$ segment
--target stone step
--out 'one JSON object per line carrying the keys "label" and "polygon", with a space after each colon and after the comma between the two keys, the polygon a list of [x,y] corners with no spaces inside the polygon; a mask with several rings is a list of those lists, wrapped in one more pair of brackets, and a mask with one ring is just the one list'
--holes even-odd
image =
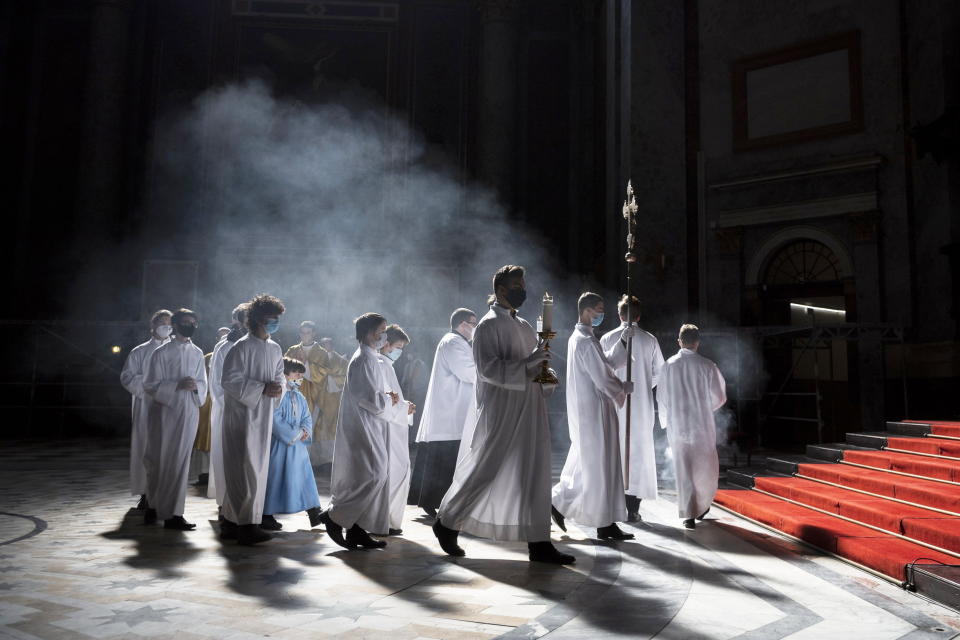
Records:
{"label": "stone step", "polygon": [[927,424],[909,423],[904,422],[888,421],[886,424],[886,431],[899,435],[918,436],[925,436],[931,434],[931,425]]}
{"label": "stone step", "polygon": [[890,434],[886,432],[849,432],[845,434],[846,442],[849,444],[872,449],[884,449],[887,445],[887,438]]}

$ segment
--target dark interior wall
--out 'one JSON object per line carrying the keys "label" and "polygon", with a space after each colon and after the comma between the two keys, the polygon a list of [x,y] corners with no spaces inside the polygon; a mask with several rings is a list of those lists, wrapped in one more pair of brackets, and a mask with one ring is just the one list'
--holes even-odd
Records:
{"label": "dark interior wall", "polygon": [[[599,274],[597,255],[605,251],[602,223],[603,173],[603,35],[597,19],[603,3],[588,1],[475,2],[471,0],[397,0],[391,19],[374,21],[363,18],[370,4],[348,0],[328,4],[341,14],[335,20],[304,14],[305,3],[273,3],[274,15],[252,15],[232,0],[117,0],[113,2],[40,1],[2,4],[0,15],[0,129],[10,144],[4,144],[3,200],[13,229],[3,253],[17,293],[0,301],[0,317],[28,321],[21,329],[38,337],[21,340],[4,358],[31,364],[9,369],[4,406],[16,406],[41,418],[9,422],[9,435],[22,435],[54,422],[58,434],[125,428],[125,396],[110,393],[126,352],[144,338],[145,300],[168,285],[162,273],[196,269],[197,287],[183,297],[208,318],[198,339],[205,346],[230,309],[222,300],[206,306],[207,294],[235,300],[207,261],[240,255],[204,232],[217,208],[204,200],[178,210],[153,206],[163,189],[150,151],[157,131],[187,108],[207,89],[255,77],[264,80],[279,96],[308,103],[334,99],[344,90],[381,103],[416,131],[424,147],[423,162],[465,182],[489,182],[479,167],[482,113],[488,106],[478,78],[484,59],[484,20],[496,11],[506,11],[517,38],[516,56],[496,81],[516,88],[516,101],[503,115],[516,123],[516,133],[502,149],[515,166],[513,188],[501,194],[511,216],[542,232],[543,242],[573,274]],[[272,266],[304,249],[296,233],[288,233],[279,244],[244,258],[237,267],[250,269],[250,260]],[[96,409],[68,401],[65,383],[89,386]],[[48,355],[58,344],[71,355],[59,362]],[[203,174],[190,179],[202,185]]]}

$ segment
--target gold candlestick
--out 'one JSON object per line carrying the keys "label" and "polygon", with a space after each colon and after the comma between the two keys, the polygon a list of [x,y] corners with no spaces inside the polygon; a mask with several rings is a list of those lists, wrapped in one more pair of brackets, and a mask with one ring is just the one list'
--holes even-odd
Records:
{"label": "gold candlestick", "polygon": [[[542,384],[559,384],[559,380],[549,367],[549,359],[545,359],[542,363],[540,373],[534,378],[534,382]],[[549,353],[550,349],[550,341],[557,336],[556,332],[551,330],[547,331],[540,331],[538,334],[543,343],[544,351]]]}

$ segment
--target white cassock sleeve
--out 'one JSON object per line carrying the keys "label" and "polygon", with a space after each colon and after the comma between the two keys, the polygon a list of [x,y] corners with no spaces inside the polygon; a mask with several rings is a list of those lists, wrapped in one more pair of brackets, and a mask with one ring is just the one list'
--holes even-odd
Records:
{"label": "white cassock sleeve", "polygon": [[385,407],[381,416],[389,422],[407,427],[408,402],[405,399],[392,364],[386,362],[382,362],[380,372],[383,377],[382,382],[384,386],[384,390],[396,393],[398,396],[398,402],[394,405],[389,396],[386,396]]}
{"label": "white cassock sleeve", "polygon": [[[149,364],[147,372],[144,377],[143,385],[146,393],[152,396],[153,400],[163,405],[171,406],[175,403],[177,390],[179,379],[169,380],[164,379],[164,354],[158,350],[149,360]],[[176,354],[178,358],[180,354]]]}
{"label": "white cassock sleeve", "polygon": [[197,363],[191,376],[196,381],[196,393],[192,394],[198,407],[202,405],[206,401],[208,390],[208,383],[204,358],[202,351],[197,359]]}
{"label": "white cassock sleeve", "polygon": [[662,384],[663,380],[660,380],[657,389],[657,398],[658,416],[661,428],[662,429],[668,429],[669,413],[668,409],[670,402],[670,388],[669,384]]}
{"label": "white cassock sleeve", "polygon": [[651,370],[650,378],[651,382],[651,389],[657,387],[661,371],[665,361],[663,357],[659,342],[655,340],[653,343],[654,346],[652,350],[650,366]]}
{"label": "white cassock sleeve", "polygon": [[[362,366],[348,369],[350,391],[359,408],[376,416],[387,417],[383,415],[391,401],[384,391],[381,377],[382,373],[373,369],[366,363]],[[382,364],[374,360],[373,367],[383,366]]]}
{"label": "white cassock sleeve", "polygon": [[713,411],[720,409],[726,402],[727,398],[726,393],[726,385],[724,377],[717,366],[713,366],[710,383],[711,403],[711,407]]}
{"label": "white cassock sleeve", "polygon": [[468,384],[473,385],[476,383],[477,375],[477,370],[473,355],[470,346],[464,342],[463,346],[458,345],[457,348],[445,350],[444,355],[449,371],[461,381]]}
{"label": "white cassock sleeve", "polygon": [[618,407],[622,407],[626,398],[624,387],[625,383],[619,379],[604,356],[601,348],[597,342],[590,346],[596,348],[579,349],[577,354],[581,365],[599,391],[613,400]]}
{"label": "white cassock sleeve", "polygon": [[212,355],[210,366],[210,373],[208,383],[209,393],[218,403],[223,404],[223,392],[221,384],[221,377],[225,355],[230,350],[224,351],[224,346],[228,344],[234,344],[223,341],[217,345]]}
{"label": "white cassock sleeve", "polygon": [[[245,349],[232,348],[228,353],[225,359],[221,375],[221,386],[224,392],[229,394],[250,409],[255,409],[263,395],[266,382],[247,377],[249,367],[244,358]],[[280,374],[282,377],[282,359],[280,365]]]}
{"label": "white cassock sleeve", "polygon": [[616,339],[611,345],[609,349],[603,353],[611,366],[615,369],[626,366],[627,358],[627,346],[623,344],[622,337],[623,329],[617,329],[617,334]]}
{"label": "white cassock sleeve", "polygon": [[525,360],[507,360],[500,357],[500,338],[494,322],[478,324],[474,339],[474,352],[478,379],[488,384],[514,391],[523,391],[527,389],[528,377]]}
{"label": "white cassock sleeve", "polygon": [[142,369],[142,363],[143,355],[141,352],[146,348],[141,348],[131,352],[125,361],[120,377],[122,386],[132,395],[136,397],[143,397],[145,392],[143,387],[144,373]]}

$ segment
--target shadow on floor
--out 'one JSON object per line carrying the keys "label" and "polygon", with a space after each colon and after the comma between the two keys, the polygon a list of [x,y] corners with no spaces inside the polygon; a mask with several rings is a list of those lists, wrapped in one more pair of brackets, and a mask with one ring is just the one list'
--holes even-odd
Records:
{"label": "shadow on floor", "polygon": [[143,512],[131,508],[125,515],[118,528],[112,531],[100,533],[101,537],[111,540],[131,540],[135,546],[134,554],[124,559],[124,564],[137,569],[145,569],[153,571],[158,577],[167,579],[178,578],[184,575],[180,568],[201,553],[202,549],[193,545],[189,540],[190,532],[186,532],[163,529],[162,524],[150,525],[143,524]]}

